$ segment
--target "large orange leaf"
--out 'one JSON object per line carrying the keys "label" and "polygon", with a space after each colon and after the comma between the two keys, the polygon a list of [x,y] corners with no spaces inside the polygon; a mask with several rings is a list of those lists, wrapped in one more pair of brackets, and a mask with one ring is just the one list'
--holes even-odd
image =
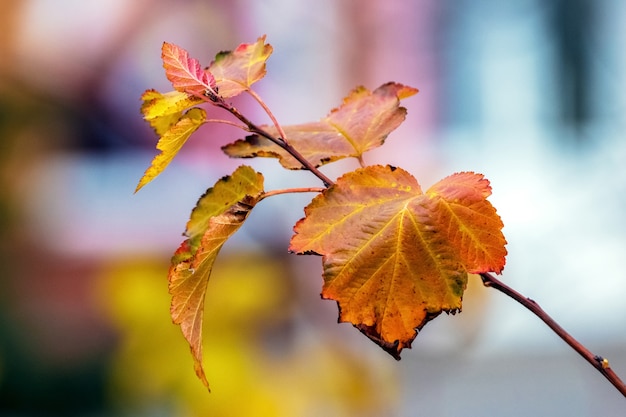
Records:
{"label": "large orange leaf", "polygon": [[241,44],[233,51],[227,51],[217,54],[215,59],[209,66],[208,71],[214,76],[218,90],[219,95],[224,98],[233,97],[249,89],[250,86],[264,77],[266,73],[266,62],[273,50],[272,46],[265,43],[266,36],[258,37],[256,42],[252,44]]}
{"label": "large orange leaf", "polygon": [[164,131],[157,144],[157,149],[162,151],[154,157],[150,166],[145,172],[138,184],[135,191],[136,192],[156,177],[166,168],[189,138],[206,120],[206,112],[200,108],[194,107],[184,113],[172,113],[172,120],[167,120],[169,127],[162,125],[158,125],[158,129]]}
{"label": "large orange leaf", "polygon": [[[383,85],[372,92],[363,87],[356,88],[343,101],[342,105],[334,109],[322,121],[283,127],[290,144],[295,148],[313,165],[317,167],[327,163],[348,157],[360,158],[365,152],[383,144],[387,136],[404,121],[407,110],[399,105],[401,99],[418,93],[414,88],[391,82]],[[228,156],[245,158],[258,156],[278,158],[281,164],[287,169],[303,169],[302,164],[281,148],[265,138],[255,135],[250,135],[243,140],[239,140],[222,148]],[[261,126],[264,130],[274,136],[278,135],[276,128],[271,126]]]}
{"label": "large orange leaf", "polygon": [[169,272],[169,291],[172,297],[171,314],[174,323],[180,325],[184,336],[188,342],[194,359],[194,367],[197,375],[208,388],[208,383],[202,364],[202,330],[205,296],[210,274],[215,260],[224,243],[239,229],[263,193],[263,176],[247,166],[241,166],[232,175],[223,178],[219,181],[201,197],[193,211],[187,226],[186,234],[190,238],[183,242],[172,258],[172,265]]}
{"label": "large orange leaf", "polygon": [[501,220],[486,198],[490,193],[489,183],[480,175],[472,173],[455,174],[443,180],[424,193],[416,180],[405,170],[388,166],[371,166],[343,175],[336,183],[314,199],[305,209],[305,217],[296,224],[289,250],[301,254],[318,254],[323,256],[324,277],[323,298],[337,300],[340,311],[339,321],[351,323],[398,360],[402,349],[410,346],[419,329],[442,312],[460,312],[468,272],[489,271],[500,272],[504,266],[506,252]]}

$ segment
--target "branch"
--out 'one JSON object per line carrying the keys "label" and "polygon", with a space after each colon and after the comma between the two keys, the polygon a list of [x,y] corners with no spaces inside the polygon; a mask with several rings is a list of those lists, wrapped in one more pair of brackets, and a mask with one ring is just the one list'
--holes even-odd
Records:
{"label": "branch", "polygon": [[568,333],[553,319],[533,300],[524,296],[497,279],[492,275],[488,273],[481,273],[480,275],[484,285],[495,289],[510,297],[529,310],[539,318],[563,340],[604,376],[608,379],[615,388],[626,397],[626,385],[611,368],[607,359],[597,355],[595,355]]}
{"label": "branch", "polygon": [[[249,91],[261,104],[273,121],[278,131],[282,132],[283,138],[276,138],[265,131],[252,122],[242,114],[234,107],[226,102],[212,91],[207,90],[204,95],[196,92],[187,92],[190,94],[201,99],[206,102],[228,111],[244,124],[251,133],[255,133],[269,140],[279,146],[286,151],[302,164],[304,168],[311,172],[321,180],[326,188],[335,183],[313,165],[301,154],[287,142],[284,136],[284,132],[262,100],[254,93]],[[235,124],[233,126],[242,127]]]}
{"label": "branch", "polygon": [[284,138],[276,138],[265,131],[252,122],[243,115],[234,107],[225,102],[220,96],[213,96],[208,99],[215,105],[229,112],[246,125],[250,131],[268,139],[285,150],[302,164],[304,168],[308,170],[320,179],[326,188],[335,183],[320,171],[313,165],[299,152],[284,140]]}

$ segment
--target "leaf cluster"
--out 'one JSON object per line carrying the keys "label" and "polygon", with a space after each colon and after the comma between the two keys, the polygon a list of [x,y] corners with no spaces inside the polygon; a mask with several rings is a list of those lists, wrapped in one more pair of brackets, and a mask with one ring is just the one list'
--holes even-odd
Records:
{"label": "leaf cluster", "polygon": [[[480,174],[465,172],[450,175],[423,192],[417,180],[407,171],[393,166],[367,165],[363,157],[366,152],[383,144],[387,138],[405,119],[407,111],[399,102],[416,94],[419,90],[394,82],[386,83],[371,91],[361,85],[350,92],[339,105],[318,121],[282,127],[265,103],[251,87],[266,75],[266,62],[273,51],[263,35],[253,43],[240,45],[234,50],[219,53],[205,69],[182,48],[169,43],[163,43],[162,57],[165,74],[175,90],[165,93],[149,90],[142,95],[141,112],[158,136],[157,154],[137,185],[136,192],[161,173],[200,126],[209,123],[230,124],[245,131],[247,136],[221,148],[227,156],[237,158],[269,157],[277,159],[284,168],[291,170],[308,170],[323,183],[321,187],[266,191],[262,174],[245,165],[219,180],[201,196],[192,212],[185,231],[186,239],[174,254],[169,272],[172,319],[181,329],[190,346],[197,376],[209,387],[202,363],[202,328],[205,295],[214,262],[222,246],[243,224],[256,205],[266,198],[289,192],[314,192],[318,194],[305,209],[305,216],[296,223],[289,247],[291,253],[322,256],[323,280],[322,297],[338,302],[339,321],[350,323],[398,360],[403,348],[410,347],[420,328],[443,312],[454,313],[460,311],[468,273],[502,272],[506,254],[502,221],[487,198],[491,192],[489,182]],[[240,113],[227,99],[246,93],[261,106],[271,120],[270,124],[256,124]],[[319,167],[345,158],[355,158],[361,167],[334,180],[326,176]],[[203,106],[215,106],[234,116],[238,122],[208,119]]]}

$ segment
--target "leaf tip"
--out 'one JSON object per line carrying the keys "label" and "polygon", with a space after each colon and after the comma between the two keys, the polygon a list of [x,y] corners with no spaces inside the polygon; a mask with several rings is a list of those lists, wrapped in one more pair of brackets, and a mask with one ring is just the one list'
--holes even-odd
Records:
{"label": "leaf tip", "polygon": [[201,362],[198,362],[194,357],[194,366],[195,372],[197,376],[205,387],[210,394],[212,392],[211,391],[209,383],[205,373]]}
{"label": "leaf tip", "polygon": [[134,191],[134,195],[135,194],[143,188],[143,187],[154,179],[154,175],[150,175],[151,167],[149,167],[139,181]]}
{"label": "leaf tip", "polygon": [[143,182],[143,178],[141,179],[137,185],[133,193],[133,194],[137,194],[140,189],[145,185]]}
{"label": "leaf tip", "polygon": [[392,342],[384,340],[378,333],[376,329],[376,325],[369,326],[361,323],[362,324],[356,324],[354,325],[357,329],[371,340],[394,358],[395,360],[400,361],[401,359],[400,353],[404,347],[410,348],[411,343],[410,341],[402,345],[401,345],[399,339]]}

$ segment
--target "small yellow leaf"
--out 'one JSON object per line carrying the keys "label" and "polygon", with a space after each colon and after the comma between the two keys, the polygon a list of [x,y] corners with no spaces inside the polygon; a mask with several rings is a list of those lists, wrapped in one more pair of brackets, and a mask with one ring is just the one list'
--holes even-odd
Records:
{"label": "small yellow leaf", "polygon": [[141,96],[142,102],[141,111],[145,118],[155,130],[160,137],[179,119],[183,111],[195,105],[202,103],[202,100],[183,92],[173,91],[163,94],[155,90],[148,90]]}
{"label": "small yellow leaf", "polygon": [[192,108],[185,113],[179,116],[177,121],[170,126],[163,134],[160,138],[157,144],[157,149],[161,151],[153,160],[150,167],[147,169],[137,185],[135,192],[139,191],[142,187],[151,181],[165,169],[180,150],[189,137],[206,121],[206,112],[200,108]]}

